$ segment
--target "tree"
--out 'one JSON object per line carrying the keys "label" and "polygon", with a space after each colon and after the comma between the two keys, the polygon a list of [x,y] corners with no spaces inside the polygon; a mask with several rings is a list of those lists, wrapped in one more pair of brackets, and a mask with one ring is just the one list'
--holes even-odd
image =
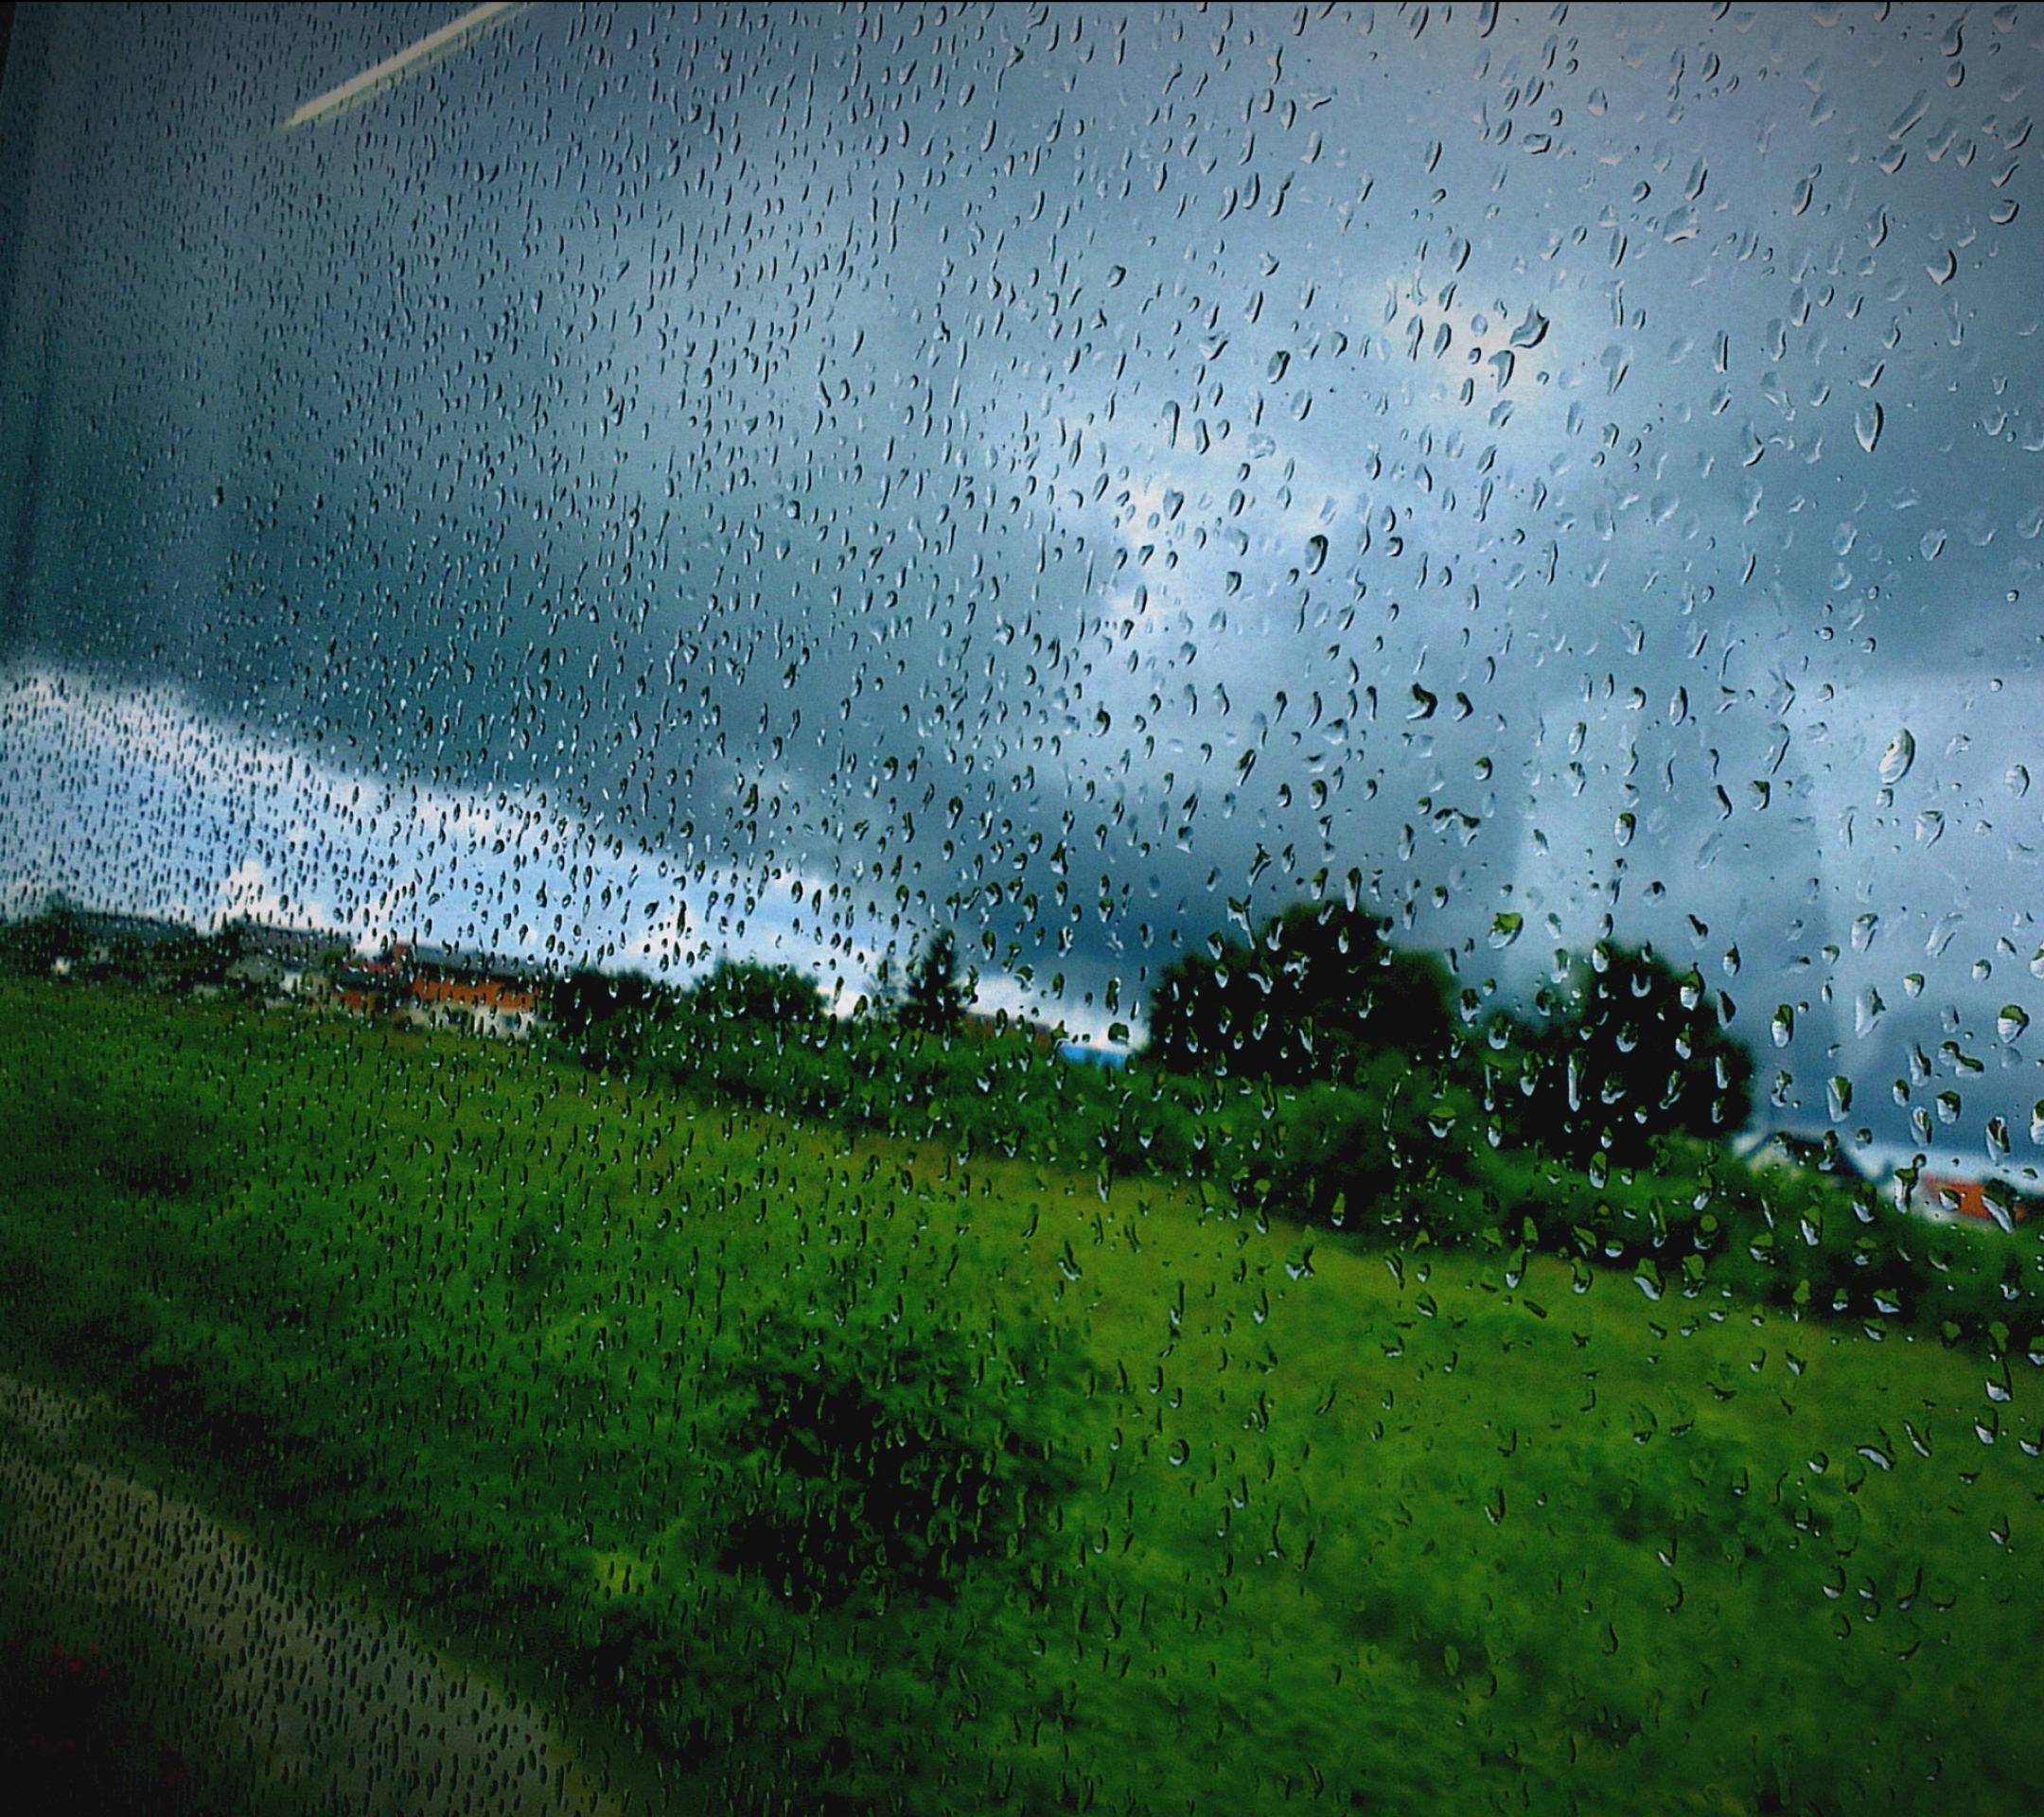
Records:
{"label": "tree", "polygon": [[898,1021],[904,997],[904,980],[891,951],[881,955],[875,965],[869,992],[860,1001],[857,1012],[863,1018],[882,1023]]}
{"label": "tree", "polygon": [[1214,937],[1204,953],[1186,953],[1162,973],[1150,999],[1148,1053],[1163,1069],[1180,1072],[1222,1072],[1295,1085],[1317,1078],[1346,1083],[1385,1050],[1433,1064],[1446,1056],[1451,1039],[1447,976],[1437,960],[1391,948],[1383,938],[1386,923],[1337,904],[1297,905],[1264,922],[1248,944]]}
{"label": "tree", "polygon": [[555,1026],[564,1036],[576,1036],[622,1016],[639,1020],[661,1007],[664,995],[649,979],[639,973],[611,974],[585,966],[570,973],[554,985],[551,1006]]}
{"label": "tree", "polygon": [[1529,1037],[1538,1061],[1532,1092],[1523,1099],[1522,1125],[1540,1143],[1580,1160],[1601,1152],[1625,1165],[1649,1160],[1655,1138],[1675,1133],[1718,1140],[1744,1125],[1752,1109],[1753,1060],[1745,1046],[1726,1032],[1698,973],[1678,974],[1648,946],[1636,948],[1600,943],[1587,962],[1575,965],[1544,1028]]}
{"label": "tree", "polygon": [[921,1032],[946,1035],[955,1032],[962,1022],[970,989],[952,931],[939,928],[925,938],[908,968],[896,1018],[903,1028]]}
{"label": "tree", "polygon": [[0,930],[0,964],[12,971],[45,973],[60,960],[78,965],[84,960],[90,944],[76,913],[60,899],[56,899],[38,915],[29,920],[9,924]]}
{"label": "tree", "polygon": [[825,1014],[822,994],[816,981],[791,965],[726,959],[719,959],[713,970],[689,992],[688,1002],[696,1011],[724,1018],[805,1024],[819,1022]]}

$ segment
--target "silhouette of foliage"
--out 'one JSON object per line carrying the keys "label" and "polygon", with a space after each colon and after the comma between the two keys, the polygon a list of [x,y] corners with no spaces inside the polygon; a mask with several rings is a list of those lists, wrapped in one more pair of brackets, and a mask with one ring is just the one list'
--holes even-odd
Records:
{"label": "silhouette of foliage", "polygon": [[148,1817],[187,1809],[185,1763],[134,1711],[129,1672],[92,1644],[80,1649],[18,1633],[0,1648],[0,1768],[18,1808],[42,1812],[93,1812],[101,1817]]}
{"label": "silhouette of foliage", "polygon": [[961,1024],[970,992],[953,933],[948,929],[937,929],[924,940],[909,966],[895,1017],[903,1027],[920,1032],[943,1035],[953,1033]]}
{"label": "silhouette of foliage", "polygon": [[723,959],[688,993],[688,1006],[698,1012],[729,1019],[770,1021],[783,1024],[820,1022],[824,1014],[823,996],[815,980],[792,966]]}
{"label": "silhouette of foliage", "polygon": [[726,1444],[738,1468],[736,1512],[718,1556],[721,1567],[762,1577],[774,1593],[799,1608],[834,1607],[865,1594],[948,1599],[962,1571],[975,1561],[1013,1558],[1042,1529],[1048,1509],[1073,1483],[1054,1454],[1042,1390],[1054,1362],[1044,1346],[989,1368],[988,1345],[934,1319],[903,1333],[857,1314],[808,1324],[777,1315],[761,1321],[737,1374],[749,1401]]}
{"label": "silhouette of foliage", "polygon": [[45,973],[60,959],[76,964],[84,960],[90,944],[76,914],[60,903],[30,918],[9,923],[0,929],[0,966],[11,972]]}
{"label": "silhouette of foliage", "polygon": [[1377,1054],[1391,1049],[1419,1060],[1438,1061],[1449,1051],[1450,1026],[1446,973],[1436,959],[1394,949],[1383,941],[1384,922],[1336,904],[1297,905],[1263,923],[1250,943],[1213,938],[1206,952],[1186,953],[1162,973],[1151,997],[1148,1055],[1159,1067],[1180,1073],[1220,1072],[1295,1085],[1317,1079],[1348,1083]]}
{"label": "silhouette of foliage", "polygon": [[553,988],[552,1012],[555,1026],[564,1036],[574,1037],[619,1017],[641,1017],[665,1003],[665,994],[651,980],[636,973],[613,974],[584,967],[570,973]]}
{"label": "silhouette of foliage", "polygon": [[1603,944],[1572,969],[1542,1029],[1525,1039],[1536,1056],[1530,1092],[1506,1095],[1518,1105],[1517,1122],[1524,1138],[1579,1161],[1600,1153],[1627,1165],[1648,1160],[1657,1138],[1677,1134],[1718,1139],[1743,1126],[1752,1111],[1753,1059],[1745,1046],[1727,1032],[1697,973],[1679,974],[1650,949]]}

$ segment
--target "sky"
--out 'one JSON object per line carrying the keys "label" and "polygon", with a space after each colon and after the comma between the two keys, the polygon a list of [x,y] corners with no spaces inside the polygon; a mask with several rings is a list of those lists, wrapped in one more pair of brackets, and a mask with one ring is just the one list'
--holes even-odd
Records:
{"label": "sky", "polygon": [[1315,892],[1368,906],[1484,998],[1521,1003],[1563,953],[1613,938],[1698,967],[1758,1057],[1762,1119],[1875,1144],[1934,1141],[2018,1171],[2039,1162],[2044,579],[2044,207],[2031,122],[2044,90],[2044,14],[2015,9],[1434,7],[515,9],[403,79],[296,127],[294,112],[450,22],[458,7],[22,11],[0,107],[0,890],[214,916],[245,902],[369,943],[395,934],[691,974],[722,951],[789,958],[855,999],[881,952],[954,925],[996,1002],[1106,1034],[1176,953]]}

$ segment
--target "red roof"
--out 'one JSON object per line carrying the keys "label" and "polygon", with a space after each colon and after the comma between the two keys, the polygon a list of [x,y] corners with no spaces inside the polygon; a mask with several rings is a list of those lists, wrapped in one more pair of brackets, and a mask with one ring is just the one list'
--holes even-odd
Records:
{"label": "red roof", "polygon": [[422,1003],[485,1008],[502,1013],[526,1013],[536,1008],[536,997],[531,990],[492,979],[431,979],[414,981],[412,994]]}
{"label": "red roof", "polygon": [[2002,1222],[1989,1207],[1985,1197],[1983,1181],[1950,1178],[1925,1173],[1918,1177],[1917,1191],[1924,1203],[1931,1208],[1970,1220],[1999,1224]]}

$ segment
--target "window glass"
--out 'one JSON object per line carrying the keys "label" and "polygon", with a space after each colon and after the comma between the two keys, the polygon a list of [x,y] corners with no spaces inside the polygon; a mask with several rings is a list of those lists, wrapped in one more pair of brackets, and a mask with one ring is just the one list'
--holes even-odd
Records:
{"label": "window glass", "polygon": [[0,99],[0,1590],[9,1760],[48,1796],[165,1808],[988,1809],[1534,1808],[2036,1808],[2044,1758],[2028,1709],[2044,1323],[2037,1053],[2042,393],[2033,9],[1667,7],[19,8]]}

